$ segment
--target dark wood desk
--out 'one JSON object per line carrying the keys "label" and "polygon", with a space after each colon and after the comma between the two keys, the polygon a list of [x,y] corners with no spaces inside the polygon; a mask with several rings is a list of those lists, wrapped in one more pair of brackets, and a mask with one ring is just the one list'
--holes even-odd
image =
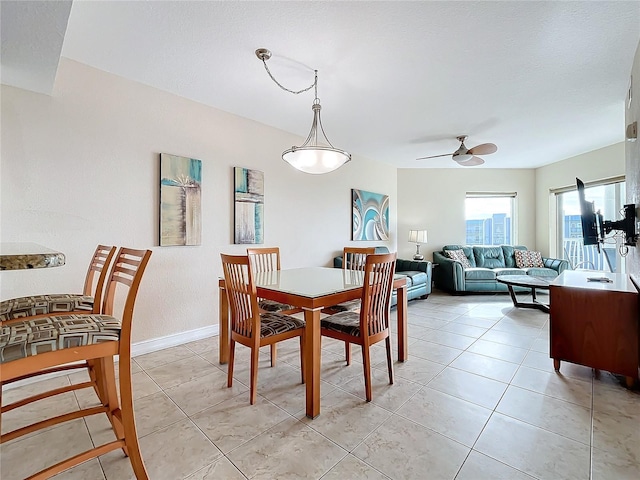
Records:
{"label": "dark wood desk", "polygon": [[[558,372],[562,360],[626,376],[630,387],[639,376],[640,354],[640,330],[639,291],[628,275],[589,271],[565,271],[550,284],[550,355],[554,362],[554,367]],[[587,281],[591,277],[607,277],[613,281],[606,283]]]}
{"label": "dark wood desk", "polygon": [[[341,269],[318,267],[313,267],[270,272],[255,276],[258,297],[296,306],[303,310],[306,324],[305,345],[306,399],[306,416],[313,419],[320,414],[320,377],[321,355],[320,315],[323,308],[350,300],[360,298],[362,294],[362,286],[356,282],[351,284],[351,278],[344,278],[345,271]],[[407,343],[407,293],[406,276],[396,275],[394,279],[394,289],[397,289],[398,359],[403,362],[408,358]],[[229,354],[229,308],[224,279],[219,279],[219,361],[223,364],[228,362]],[[315,278],[318,282],[308,281]]]}

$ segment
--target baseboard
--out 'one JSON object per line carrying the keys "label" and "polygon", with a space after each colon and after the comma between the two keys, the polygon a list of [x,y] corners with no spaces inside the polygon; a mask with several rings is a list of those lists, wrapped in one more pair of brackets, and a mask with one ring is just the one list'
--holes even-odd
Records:
{"label": "baseboard", "polygon": [[167,348],[180,345],[205,338],[218,335],[218,324],[200,328],[143,341],[132,344],[132,357],[135,357]]}
{"label": "baseboard", "polygon": [[[133,343],[131,349],[133,357],[188,343],[194,341],[218,335],[219,330],[218,325],[214,325],[169,335],[139,342]],[[2,387],[7,390],[32,383],[73,373],[73,371],[62,371],[18,381]]]}

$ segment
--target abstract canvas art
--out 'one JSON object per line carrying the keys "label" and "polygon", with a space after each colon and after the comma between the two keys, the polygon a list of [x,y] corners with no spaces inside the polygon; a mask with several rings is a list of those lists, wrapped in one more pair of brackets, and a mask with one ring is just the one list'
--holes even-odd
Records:
{"label": "abstract canvas art", "polygon": [[235,244],[260,244],[264,243],[264,172],[238,167],[234,167],[234,181],[235,185],[234,194],[234,240]]}
{"label": "abstract canvas art", "polygon": [[161,153],[160,161],[160,246],[189,245],[201,245],[201,174],[202,164],[200,160]]}
{"label": "abstract canvas art", "polygon": [[389,236],[389,196],[357,189],[352,189],[352,240],[388,240]]}

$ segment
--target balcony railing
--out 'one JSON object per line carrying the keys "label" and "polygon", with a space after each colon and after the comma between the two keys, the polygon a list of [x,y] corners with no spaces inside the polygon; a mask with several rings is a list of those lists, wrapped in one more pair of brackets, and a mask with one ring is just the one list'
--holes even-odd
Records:
{"label": "balcony railing", "polygon": [[616,272],[616,247],[601,247],[599,252],[596,245],[583,245],[583,240],[580,238],[566,238],[563,240],[564,252],[564,258],[569,261],[572,269],[585,269],[612,272]]}

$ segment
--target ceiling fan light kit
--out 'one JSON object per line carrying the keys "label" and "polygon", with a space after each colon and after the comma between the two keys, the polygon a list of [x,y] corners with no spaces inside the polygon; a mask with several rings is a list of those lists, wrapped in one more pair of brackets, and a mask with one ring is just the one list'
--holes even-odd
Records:
{"label": "ceiling fan light kit", "polygon": [[255,51],[256,56],[263,62],[265,69],[273,81],[282,89],[293,94],[299,94],[314,88],[315,97],[312,106],[312,110],[314,115],[311,129],[307,138],[301,146],[293,146],[282,153],[282,159],[298,170],[310,174],[323,174],[332,172],[351,160],[351,155],[346,151],[333,147],[326,135],[323,128],[320,115],[321,107],[317,92],[318,76],[317,70],[314,71],[314,82],[308,87],[299,91],[293,91],[280,84],[271,73],[266,62],[272,55],[268,49],[260,48]]}
{"label": "ceiling fan light kit", "polygon": [[497,145],[490,143],[481,144],[473,148],[469,149],[464,145],[464,141],[468,138],[465,134],[460,136],[456,137],[460,144],[459,148],[455,152],[439,155],[423,157],[416,159],[421,160],[447,156],[451,155],[452,159],[462,166],[476,166],[484,164],[484,160],[476,155],[485,155],[495,153],[497,150]]}

